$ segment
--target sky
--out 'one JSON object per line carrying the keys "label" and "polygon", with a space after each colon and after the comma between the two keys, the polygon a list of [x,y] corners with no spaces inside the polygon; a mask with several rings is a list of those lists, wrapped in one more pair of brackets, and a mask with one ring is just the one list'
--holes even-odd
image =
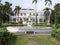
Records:
{"label": "sky", "polygon": [[[8,1],[8,2],[12,3],[12,7],[14,10],[15,6],[20,6],[22,8],[31,9],[35,9],[35,4],[32,4],[32,0],[2,0],[3,5],[4,3],[4,2]],[[38,0],[37,7],[37,11],[39,11],[43,10],[46,6],[45,5],[45,1],[43,0]],[[56,3],[60,3],[60,0],[52,0],[52,6],[49,7],[52,8],[53,10],[53,8]]]}

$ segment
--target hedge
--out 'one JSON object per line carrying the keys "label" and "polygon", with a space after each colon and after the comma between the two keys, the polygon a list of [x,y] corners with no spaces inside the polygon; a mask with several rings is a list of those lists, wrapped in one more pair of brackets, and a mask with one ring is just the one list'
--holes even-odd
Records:
{"label": "hedge", "polygon": [[13,26],[25,26],[27,25],[21,24],[2,24],[2,27]]}
{"label": "hedge", "polygon": [[43,26],[52,27],[52,25],[42,24],[34,24],[31,26]]}

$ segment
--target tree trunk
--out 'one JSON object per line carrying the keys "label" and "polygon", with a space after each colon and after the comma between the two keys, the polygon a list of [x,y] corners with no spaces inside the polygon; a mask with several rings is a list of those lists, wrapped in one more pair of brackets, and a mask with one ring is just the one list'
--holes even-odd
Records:
{"label": "tree trunk", "polygon": [[48,17],[47,25],[50,25],[50,13]]}
{"label": "tree trunk", "polygon": [[35,2],[35,11],[36,21],[36,25],[37,23],[37,4]]}

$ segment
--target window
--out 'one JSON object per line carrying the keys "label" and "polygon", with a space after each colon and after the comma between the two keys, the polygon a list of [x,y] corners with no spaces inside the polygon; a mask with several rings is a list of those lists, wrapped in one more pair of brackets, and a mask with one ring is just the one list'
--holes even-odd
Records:
{"label": "window", "polygon": [[24,20],[25,22],[25,17]]}
{"label": "window", "polygon": [[33,13],[33,16],[35,16],[35,13]]}
{"label": "window", "polygon": [[38,17],[38,14],[37,15]]}
{"label": "window", "polygon": [[22,12],[21,15],[22,17]]}
{"label": "window", "polygon": [[13,21],[16,22],[16,19],[14,17]]}
{"label": "window", "polygon": [[31,16],[31,13],[30,14]]}
{"label": "window", "polygon": [[35,21],[34,17],[33,19],[32,19],[34,23]]}
{"label": "window", "polygon": [[40,19],[40,22],[42,22],[42,19]]}

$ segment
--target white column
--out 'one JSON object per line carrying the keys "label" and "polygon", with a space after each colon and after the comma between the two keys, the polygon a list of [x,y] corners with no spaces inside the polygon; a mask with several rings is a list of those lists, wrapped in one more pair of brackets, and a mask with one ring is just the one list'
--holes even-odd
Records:
{"label": "white column", "polygon": [[25,33],[26,35],[26,30]]}
{"label": "white column", "polygon": [[38,19],[38,23],[41,23],[39,21],[39,17]]}
{"label": "white column", "polygon": [[35,31],[34,34],[35,36]]}
{"label": "white column", "polygon": [[16,21],[17,23],[17,19],[16,17]]}
{"label": "white column", "polygon": [[24,21],[24,19],[22,18],[23,23]]}

